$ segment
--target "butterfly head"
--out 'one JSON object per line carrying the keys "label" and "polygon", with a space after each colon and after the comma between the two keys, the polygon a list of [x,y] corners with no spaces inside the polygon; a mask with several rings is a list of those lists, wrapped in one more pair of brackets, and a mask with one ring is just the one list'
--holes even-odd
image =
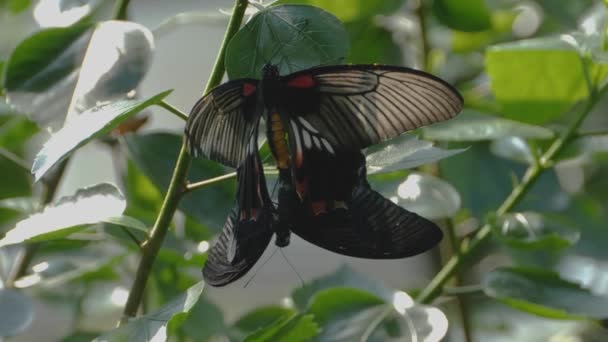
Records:
{"label": "butterfly head", "polygon": [[264,65],[263,70],[263,77],[266,79],[275,79],[279,77],[279,70],[277,66],[269,63]]}

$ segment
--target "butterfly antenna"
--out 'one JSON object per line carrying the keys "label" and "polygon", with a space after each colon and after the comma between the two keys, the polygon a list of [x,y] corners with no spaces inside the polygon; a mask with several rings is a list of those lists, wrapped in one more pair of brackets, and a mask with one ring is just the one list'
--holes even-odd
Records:
{"label": "butterfly antenna", "polygon": [[305,286],[305,282],[301,276],[297,271],[293,265],[289,260],[286,255],[281,248],[280,251],[287,263],[297,276],[301,284],[301,286]]}
{"label": "butterfly antenna", "polygon": [[279,248],[275,246],[275,248],[271,255],[258,267],[254,273],[248,281],[244,284],[243,288],[246,288],[256,276],[258,273],[267,263],[276,253]]}

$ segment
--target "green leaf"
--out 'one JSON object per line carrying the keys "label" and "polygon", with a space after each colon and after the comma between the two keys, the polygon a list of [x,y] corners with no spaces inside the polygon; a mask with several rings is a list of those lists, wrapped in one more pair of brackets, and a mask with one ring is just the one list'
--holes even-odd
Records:
{"label": "green leaf", "polygon": [[590,318],[601,319],[608,317],[608,297],[595,295],[588,290],[575,283],[564,280],[558,274],[540,269],[512,268],[499,268],[485,275],[483,283],[484,291],[488,296],[495,298],[517,309],[544,317],[562,319]]}
{"label": "green leaf", "polygon": [[55,203],[44,208],[42,212],[33,215],[21,221],[0,240],[0,247],[27,241],[38,241],[62,238],[88,225],[101,222],[110,218],[121,215],[127,205],[122,195],[116,187],[107,183],[102,184],[80,189],[74,195],[61,198]]}
{"label": "green leaf", "polygon": [[434,147],[432,142],[418,140],[415,135],[405,134],[404,135],[373,147],[366,150],[366,161],[368,174],[385,173],[405,169],[411,169],[425,164],[432,163],[465,151],[465,149],[445,150]]}
{"label": "green leaf", "polygon": [[[376,63],[381,64],[398,65],[402,64],[404,59],[402,49],[398,46],[393,38],[393,33],[383,27],[379,26],[374,18],[366,18],[355,21],[346,23],[345,26],[350,38],[350,43],[351,47],[348,57],[348,62],[355,64],[369,64]],[[367,3],[383,3],[381,2],[367,1]]]}
{"label": "green leaf", "polygon": [[[129,135],[124,138],[131,158],[140,170],[144,172],[159,189],[164,192],[168,186],[183,138],[179,135],[162,133],[155,133],[143,135]],[[180,200],[179,208],[190,216],[195,218],[217,233],[221,229],[235,199],[235,180],[226,180],[187,194]],[[201,158],[193,159],[189,171],[188,181],[197,181],[222,175],[226,173],[225,169],[217,163]]]}
{"label": "green leaf", "polygon": [[122,21],[106,21],[91,26],[91,17],[86,17],[68,28],[55,28],[43,30],[24,40],[15,50],[8,61],[5,74],[4,85],[9,102],[19,111],[27,114],[39,125],[55,130],[61,127],[66,118],[69,120],[76,115],[100,103],[108,103],[129,98],[127,94],[134,90],[148,70],[153,43],[152,33],[145,27],[132,22]]}
{"label": "green leaf", "polygon": [[136,230],[147,233],[149,229],[147,225],[135,218],[125,215],[120,215],[122,216],[110,217],[102,221],[104,222],[121,226],[126,228],[130,228]]}
{"label": "green leaf", "polygon": [[80,65],[84,56],[86,45],[90,36],[89,29],[93,26],[87,19],[69,27],[63,28],[53,28],[40,31],[22,41],[14,50],[6,64],[3,86],[9,92],[18,90],[22,91],[39,92],[46,90],[56,81],[65,77]]}
{"label": "green leaf", "polygon": [[241,317],[234,323],[234,327],[244,333],[253,333],[278,321],[287,319],[295,315],[295,311],[291,309],[277,306],[265,306],[254,309]]}
{"label": "green leaf", "polygon": [[[491,87],[496,99],[502,106],[506,117],[518,121],[537,124],[544,123],[559,117],[576,102],[587,98],[589,94],[585,80],[580,56],[572,47],[557,38],[540,38],[496,45],[487,49],[486,56],[486,70],[491,81]],[[592,66],[590,78],[595,79],[606,72]]]}
{"label": "green leaf", "polygon": [[371,280],[354,271],[349,265],[343,265],[336,271],[326,276],[317,279],[296,289],[292,292],[292,296],[294,303],[298,309],[303,310],[309,306],[311,300],[317,293],[332,287],[350,287],[366,291],[375,295],[381,298],[390,299],[392,295],[392,291],[382,285]]}
{"label": "green leaf", "polygon": [[277,342],[281,341],[286,342],[296,341],[300,342],[309,341],[319,333],[319,328],[314,319],[314,315],[307,315],[299,314],[287,319],[282,319],[261,330],[259,330],[250,335],[245,338],[244,342]]}
{"label": "green leaf", "polygon": [[226,328],[222,311],[215,305],[203,297],[198,301],[190,311],[189,316],[180,328],[187,336],[196,341],[205,341],[214,335],[223,333]]}
{"label": "green leaf", "polygon": [[169,334],[175,331],[184,321],[187,318],[190,311],[196,304],[200,297],[204,288],[204,282],[199,282],[191,287],[183,294],[166,304],[155,312],[132,320],[126,325],[122,326],[95,339],[94,342],[149,341],[166,341]]}
{"label": "green leaf", "polygon": [[0,336],[7,337],[18,335],[27,329],[31,324],[35,315],[34,304],[30,298],[23,293],[14,289],[0,288],[0,315],[2,318],[0,321]]}
{"label": "green leaf", "polygon": [[485,0],[433,0],[433,11],[441,23],[455,30],[473,32],[486,30],[491,28],[491,14],[487,6]]}
{"label": "green leaf", "polygon": [[453,119],[422,128],[423,136],[425,139],[447,141],[472,141],[493,140],[506,137],[515,136],[530,139],[551,139],[554,135],[553,131],[544,127],[527,124],[490,115],[485,114],[471,110],[466,109]]}
{"label": "green leaf", "polygon": [[268,63],[277,64],[281,73],[286,74],[323,64],[333,64],[346,58],[348,50],[348,35],[340,21],[329,13],[315,7],[300,5],[283,5],[270,7],[257,13],[231,40],[228,46],[226,54],[226,69],[230,79],[243,78],[261,78],[261,72],[264,65]]}
{"label": "green leaf", "polygon": [[461,207],[461,200],[460,195],[451,184],[439,178],[424,174],[412,173],[407,176],[405,180],[401,177],[391,180],[382,180],[377,176],[373,176],[369,179],[373,188],[398,205],[410,211],[412,211],[428,219],[437,219],[453,217]]}
{"label": "green leaf", "polygon": [[573,224],[566,226],[564,222],[550,216],[531,212],[524,212],[520,213],[511,213],[499,218],[492,224],[495,235],[500,243],[507,247],[510,254],[516,263],[529,266],[534,265],[541,267],[548,267],[553,266],[560,256],[564,253],[566,249],[574,245],[580,239],[580,232],[575,229]]}
{"label": "green leaf", "polygon": [[8,0],[7,8],[14,14],[17,14],[29,8],[31,4],[31,0]]}
{"label": "green leaf", "polygon": [[141,101],[129,100],[112,103],[92,108],[71,120],[60,130],[51,136],[37,155],[32,166],[32,172],[35,176],[35,180],[39,180],[52,167],[68,156],[71,152],[82,146],[91,140],[106,134],[116,127],[123,121],[150,106],[156,104],[168,95],[171,91],[165,91],[146,100]]}
{"label": "green leaf", "polygon": [[490,147],[492,153],[505,159],[511,160],[526,164],[534,164],[536,161],[533,151],[527,141],[519,137],[505,137],[492,141]]}
{"label": "green leaf", "polygon": [[376,15],[383,14],[389,15],[393,13],[401,7],[405,2],[405,0],[391,0],[379,1],[357,0],[279,0],[277,4],[283,4],[287,3],[292,4],[297,4],[308,5],[318,7],[333,14],[339,19],[344,22],[349,22],[362,19],[369,19]]}

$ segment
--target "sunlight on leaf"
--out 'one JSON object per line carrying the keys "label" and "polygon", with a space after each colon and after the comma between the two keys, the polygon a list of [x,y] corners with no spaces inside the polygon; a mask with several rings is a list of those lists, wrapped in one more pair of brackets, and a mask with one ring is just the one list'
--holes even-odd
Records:
{"label": "sunlight on leaf", "polygon": [[415,135],[405,134],[404,135],[385,143],[374,146],[366,151],[366,161],[368,174],[385,173],[398,170],[414,168],[425,164],[432,163],[465,151],[467,149],[462,149],[446,150],[434,147],[432,142],[419,140]]}
{"label": "sunlight on leaf", "polygon": [[96,342],[106,342],[153,341],[157,342],[166,341],[169,333],[175,330],[186,318],[190,311],[200,298],[204,288],[204,282],[199,282],[190,288],[183,294],[163,306],[157,311],[132,320],[127,324],[99,337],[94,340]]}
{"label": "sunlight on leaf", "polygon": [[519,137],[504,137],[491,142],[490,149],[492,153],[503,158],[527,164],[532,164],[535,162],[535,158],[531,149],[531,148],[525,140]]}
{"label": "sunlight on leaf", "polygon": [[41,212],[33,215],[17,223],[15,227],[6,233],[5,237],[0,242],[0,247],[27,241],[35,241],[60,238],[68,235],[76,229],[85,225],[101,222],[109,218],[121,215],[126,207],[126,202],[122,195],[116,187],[107,183],[104,183],[78,190],[75,195],[61,198],[55,204],[48,206]]}
{"label": "sunlight on leaf", "polygon": [[412,211],[426,218],[434,220],[434,219],[447,218],[454,216],[461,206],[461,199],[459,194],[452,185],[441,179],[429,175],[423,174],[411,173],[403,182],[401,177],[398,181],[390,180],[379,182],[371,177],[372,187],[376,189],[384,196],[405,209]]}
{"label": "sunlight on leaf", "polygon": [[33,12],[33,16],[39,26],[43,28],[52,27],[67,27],[77,22],[92,12],[93,8],[99,4],[99,0],[74,1],[56,0],[41,0],[35,5]]}
{"label": "sunlight on leaf", "polygon": [[35,176],[35,180],[39,180],[53,166],[62,160],[79,147],[85,144],[92,139],[99,137],[109,132],[123,121],[148,107],[157,103],[167,96],[172,91],[166,91],[146,100],[140,101],[130,100],[115,102],[90,109],[71,120],[60,130],[51,136],[42,149],[37,155],[32,166],[32,172]]}
{"label": "sunlight on leaf", "polygon": [[466,109],[453,119],[428,126],[422,128],[424,138],[432,140],[451,141],[472,141],[491,140],[511,136],[518,136],[523,138],[546,139],[552,138],[554,134],[551,130],[544,127],[527,124]]}

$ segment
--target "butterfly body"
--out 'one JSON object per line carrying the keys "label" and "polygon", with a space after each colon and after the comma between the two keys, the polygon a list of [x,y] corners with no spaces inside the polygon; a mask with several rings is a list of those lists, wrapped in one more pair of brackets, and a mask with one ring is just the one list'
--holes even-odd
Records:
{"label": "butterfly body", "polygon": [[[358,257],[380,259],[402,258],[422,253],[438,243],[442,236],[441,230],[431,222],[398,206],[371,189],[367,181],[365,159],[360,149],[397,136],[408,130],[453,117],[462,108],[462,98],[450,85],[431,75],[408,68],[374,65],[349,65],[317,67],[281,77],[276,66],[265,65],[261,80],[243,79],[228,82],[214,89],[194,106],[186,127],[187,145],[192,156],[201,155],[237,168],[237,201],[218,240],[211,249],[203,271],[206,282],[216,286],[226,285],[244,275],[259,260],[274,234],[276,246],[284,247],[289,244],[291,232],[316,245],[341,254]],[[269,146],[279,171],[277,205],[273,203],[267,189],[257,144],[260,118],[265,120]]]}

